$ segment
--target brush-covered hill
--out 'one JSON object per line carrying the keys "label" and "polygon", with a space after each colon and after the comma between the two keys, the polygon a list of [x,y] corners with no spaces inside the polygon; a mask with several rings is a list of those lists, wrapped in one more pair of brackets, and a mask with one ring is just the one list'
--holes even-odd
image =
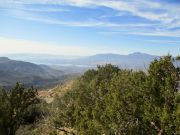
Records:
{"label": "brush-covered hill", "polygon": [[22,127],[17,133],[20,135],[24,135],[25,131],[30,134],[35,133],[41,135],[62,135],[66,134],[83,135],[90,134],[88,135],[111,134],[136,135],[165,134],[178,134],[180,130],[179,125],[180,117],[180,96],[178,91],[179,87],[178,85],[180,69],[174,65],[174,58],[170,56],[166,56],[153,61],[148,68],[147,72],[141,71],[122,69],[117,66],[114,66],[110,64],[103,66],[98,66],[98,68],[89,70],[79,77],[67,84],[61,85],[47,91],[40,91],[38,95],[42,100],[42,112],[46,115],[37,123],[26,126],[26,128]]}
{"label": "brush-covered hill", "polygon": [[6,57],[0,57],[0,86],[3,86],[10,87],[16,83],[16,82],[20,82],[25,84],[27,86],[32,86],[30,85],[41,87],[53,86],[54,84],[59,83],[67,77],[68,75],[63,72],[63,71],[56,69],[54,69],[48,66],[43,65],[39,65],[28,62],[12,60]]}

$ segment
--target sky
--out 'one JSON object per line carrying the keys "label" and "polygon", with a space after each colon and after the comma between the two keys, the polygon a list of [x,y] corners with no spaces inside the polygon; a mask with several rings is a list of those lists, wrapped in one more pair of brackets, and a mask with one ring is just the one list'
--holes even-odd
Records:
{"label": "sky", "polygon": [[164,55],[168,53],[175,55],[180,54],[180,0],[0,0],[0,54],[23,53],[35,53],[63,55],[74,55],[83,56],[92,55],[100,53],[106,53],[129,54],[135,52],[141,52],[156,55]]}

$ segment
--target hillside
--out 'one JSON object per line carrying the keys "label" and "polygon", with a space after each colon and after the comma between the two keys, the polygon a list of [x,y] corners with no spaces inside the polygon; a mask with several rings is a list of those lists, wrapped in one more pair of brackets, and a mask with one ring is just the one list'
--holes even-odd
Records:
{"label": "hillside", "polygon": [[23,126],[17,131],[18,135],[23,135],[27,132],[28,135],[33,133],[41,135],[62,135],[66,134],[83,135],[90,134],[88,135],[111,134],[134,135],[141,135],[148,134],[146,135],[159,134],[157,135],[179,134],[180,129],[179,123],[180,119],[180,93],[176,90],[180,87],[176,84],[179,80],[179,68],[176,68],[173,64],[174,61],[172,57],[167,56],[151,62],[147,72],[124,69],[124,70],[110,64],[104,66],[100,66],[96,69],[89,70],[81,76],[70,82],[53,88],[47,91],[39,91],[38,96],[42,99],[42,103],[40,105],[43,116],[38,122],[29,125]]}
{"label": "hillside", "polygon": [[21,82],[25,84],[27,86],[32,86],[30,85],[41,87],[52,86],[57,83],[59,83],[66,78],[67,74],[66,76],[65,73],[63,71],[54,69],[48,66],[42,65],[32,64],[34,63],[20,61],[12,60],[6,57],[1,57],[0,60],[0,77],[1,75],[0,82],[0,86],[5,86],[9,87],[13,85],[17,82]]}
{"label": "hillside", "polygon": [[66,82],[66,83],[62,85],[58,85],[53,88],[46,90],[42,90],[38,92],[38,97],[39,95],[40,99],[42,99],[46,101],[46,103],[51,103],[55,97],[56,96],[60,96],[67,92],[71,89],[73,82],[74,81],[70,81]]}

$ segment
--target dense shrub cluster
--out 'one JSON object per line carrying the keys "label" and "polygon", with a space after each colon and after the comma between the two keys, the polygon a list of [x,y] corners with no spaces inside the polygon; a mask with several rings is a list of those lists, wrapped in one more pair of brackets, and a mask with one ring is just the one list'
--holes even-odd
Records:
{"label": "dense shrub cluster", "polygon": [[61,96],[55,98],[53,104],[53,112],[52,123],[56,129],[74,134],[83,135],[96,135],[100,134],[113,135],[143,135],[147,134],[152,135],[165,135],[180,134],[180,110],[178,110],[180,101],[179,94],[177,88],[177,82],[179,79],[179,68],[175,67],[171,56],[167,56],[157,60],[153,61],[150,65],[148,72],[127,70],[123,70],[111,65],[99,66],[97,70],[89,70],[81,77],[76,80],[72,86],[72,90]]}

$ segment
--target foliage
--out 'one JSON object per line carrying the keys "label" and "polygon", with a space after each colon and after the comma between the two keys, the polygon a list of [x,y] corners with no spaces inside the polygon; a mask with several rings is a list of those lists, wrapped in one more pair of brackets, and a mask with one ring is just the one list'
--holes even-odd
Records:
{"label": "foliage", "polygon": [[99,134],[133,135],[156,134],[163,135],[176,134],[180,133],[179,125],[180,119],[179,114],[179,95],[176,88],[179,77],[179,73],[178,68],[173,65],[173,59],[170,55],[156,60],[154,60],[151,64],[147,73],[141,71],[123,70],[109,64],[104,66],[98,66],[97,70],[89,70],[81,77],[74,82],[72,89],[63,95],[55,98],[52,107],[52,117],[51,121],[55,128],[73,134],[83,135],[86,134],[90,135]]}
{"label": "foliage", "polygon": [[176,60],[180,60],[180,56],[179,54],[176,58]]}
{"label": "foliage", "polygon": [[[56,135],[60,133],[76,135],[102,135],[100,134],[109,135],[146,135],[144,134],[153,135],[176,135],[180,134],[180,92],[178,91],[178,87],[180,79],[180,68],[175,65],[175,59],[169,55],[164,57],[156,59],[151,63],[147,72],[121,69],[110,64],[103,66],[98,66],[96,70],[94,69],[89,70],[80,77],[74,81],[68,91],[55,96],[53,102],[48,104],[44,102],[39,103],[39,99],[37,97],[37,92],[34,88],[29,89],[25,89],[23,85],[18,84],[10,91],[2,89],[0,93],[0,134],[5,135],[13,135],[16,133],[20,135],[39,135],[43,134]],[[37,120],[41,116],[45,116],[45,118]],[[20,128],[20,131],[16,132]]]}
{"label": "foliage", "polygon": [[149,70],[149,75],[147,85],[148,86],[147,90],[147,94],[145,95],[149,96],[145,98],[145,104],[146,108],[145,112],[148,124],[149,123],[149,121],[153,128],[154,126],[154,131],[152,132],[158,132],[164,134],[174,134],[177,126],[175,122],[177,118],[176,113],[177,107],[175,103],[176,96],[178,95],[177,92],[176,85],[177,87],[177,82],[179,79],[179,77],[177,69],[173,64],[173,62],[171,56],[167,56],[162,58],[158,61],[158,59],[151,63]]}
{"label": "foliage", "polygon": [[39,101],[37,97],[37,91],[34,89],[33,88],[27,89],[22,85],[18,83],[17,83],[15,87],[10,90],[2,89],[0,92],[0,133],[3,135],[15,135],[15,134],[17,130],[21,125],[31,123],[35,121],[37,115],[36,110],[38,108],[34,108],[33,105],[37,104]]}

